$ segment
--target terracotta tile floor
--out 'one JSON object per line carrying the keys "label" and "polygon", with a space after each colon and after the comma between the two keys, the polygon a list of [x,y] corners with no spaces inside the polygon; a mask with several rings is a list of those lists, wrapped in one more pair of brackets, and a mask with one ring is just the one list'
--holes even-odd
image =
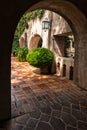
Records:
{"label": "terracotta tile floor", "polygon": [[18,60],[17,59],[13,57],[12,60],[11,85],[12,83],[12,119],[8,121],[4,122],[0,124],[0,130],[87,130],[87,91],[85,91],[73,84],[73,82],[63,78],[56,75],[40,75],[39,73],[39,69],[35,68],[31,66],[26,62],[18,62]]}

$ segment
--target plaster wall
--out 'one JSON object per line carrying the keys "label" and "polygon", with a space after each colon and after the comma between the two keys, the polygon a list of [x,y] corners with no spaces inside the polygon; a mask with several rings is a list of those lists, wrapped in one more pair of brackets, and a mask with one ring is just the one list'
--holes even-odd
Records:
{"label": "plaster wall", "polygon": [[[71,29],[67,22],[64,20],[64,18],[57,14],[51,11],[47,10],[46,10],[41,20],[38,18],[37,18],[33,20],[28,21],[28,25],[29,27],[30,28],[26,29],[25,30],[21,37],[24,37],[25,39],[25,31],[27,34],[27,45],[29,49],[31,39],[33,36],[37,34],[40,35],[40,36],[43,40],[42,47],[45,47],[51,49],[54,51],[53,49],[52,42],[53,42],[52,40],[54,35],[56,35],[66,33],[71,32]],[[46,19],[51,22],[52,20],[52,24],[50,28],[51,29],[43,30],[42,27],[42,21],[44,21]],[[56,44],[55,42],[56,46],[58,46],[57,42]]]}

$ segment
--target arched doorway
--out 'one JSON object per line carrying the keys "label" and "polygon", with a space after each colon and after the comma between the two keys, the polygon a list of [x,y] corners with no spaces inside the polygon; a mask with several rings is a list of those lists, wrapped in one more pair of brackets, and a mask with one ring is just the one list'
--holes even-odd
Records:
{"label": "arched doorway", "polygon": [[[10,96],[11,98],[10,89],[12,89],[8,86],[10,86],[10,56],[12,40],[13,37],[12,36],[13,34],[18,21],[25,11],[29,9],[29,11],[32,10],[39,8],[43,8],[47,9],[52,10],[57,13],[58,13],[65,18],[71,27],[73,31],[75,38],[75,43],[76,43],[75,47],[76,51],[75,58],[74,78],[74,82],[80,86],[81,87],[87,89],[87,73],[85,73],[87,70],[87,43],[87,19],[81,11],[75,6],[70,2],[63,0],[62,1],[46,0],[40,2],[37,0],[37,1],[34,2],[34,1],[28,3],[28,1],[19,2],[15,4],[16,5],[15,7],[13,3],[10,4],[14,7],[9,10],[9,8],[7,12],[4,12],[3,21],[1,18],[1,23],[3,23],[5,28],[7,28],[8,25],[8,29],[5,33],[5,36],[3,30],[4,29],[1,29],[3,37],[4,35],[5,37],[4,42],[8,41],[7,42],[9,46],[9,50],[7,45],[6,43],[5,47],[3,50],[1,47],[1,52],[4,50],[3,55],[7,57],[8,60],[3,60],[2,58],[2,63],[1,65],[4,71],[5,69],[7,73],[2,73],[2,77],[1,78],[2,82],[1,83],[2,89],[1,100],[0,98],[1,104],[1,111],[0,120],[10,118],[11,114],[11,107]],[[8,20],[5,24],[5,19],[7,19],[8,17]],[[3,76],[6,81],[4,83]],[[35,2],[38,4],[35,5]],[[38,1],[40,3],[37,3],[37,2]],[[7,105],[4,104],[7,103]],[[4,103],[3,101],[4,98]],[[7,67],[6,65],[7,63]],[[7,89],[6,87],[7,85]],[[13,16],[14,15],[16,16]],[[14,19],[11,19],[12,18]],[[4,21],[4,24],[3,22]],[[3,66],[4,65],[6,66]],[[4,91],[5,90],[7,91]]]}
{"label": "arched doorway", "polygon": [[41,39],[40,35],[36,34],[33,35],[35,36],[32,36],[30,40],[29,47],[28,46],[29,50],[30,50],[34,49],[38,47],[42,47],[42,37]]}
{"label": "arched doorway", "polygon": [[[86,31],[87,24],[87,20],[86,18],[79,9],[74,6],[71,2],[65,1],[58,1],[48,0],[48,4],[47,1],[42,1],[38,3],[31,7],[28,11],[30,11],[38,8],[42,8],[46,9],[51,10],[61,15],[62,16],[63,16],[70,26],[73,32],[75,40],[75,53],[74,70],[74,77],[73,79],[76,84],[81,87],[87,89],[86,87],[87,81],[85,78],[86,76],[87,78],[87,74],[85,73],[86,61],[86,49],[85,51],[84,44],[86,48],[87,44],[86,46],[86,41],[87,29]],[[84,49],[82,49],[83,47]]]}
{"label": "arched doorway", "polygon": [[[84,17],[83,15],[74,5],[70,3],[65,1],[59,2],[55,2],[48,0],[48,3],[45,2],[47,1],[43,1],[41,2],[36,4],[29,9],[27,10],[30,11],[31,11],[35,9],[42,8],[51,10],[59,14],[64,17],[70,26],[73,32],[75,39],[75,51],[76,49],[75,53],[74,72],[74,82],[81,87],[85,88],[84,87],[84,83],[85,85],[86,79],[85,82],[83,76],[84,70],[82,70],[80,64],[81,66],[81,62],[78,62],[78,60],[80,61],[85,59],[82,58],[81,60],[81,55],[80,53],[85,53],[83,52],[82,51],[81,49],[79,53],[79,48],[78,46],[80,46],[78,45],[82,46],[82,42],[80,41],[83,41],[83,38],[81,38],[83,34],[83,32],[85,32],[86,31],[84,25],[82,24],[84,23],[82,22],[86,23],[85,15]],[[32,49],[37,47],[38,39],[38,35],[33,35],[35,36],[31,38],[30,45],[30,50],[32,50]],[[78,23],[78,19],[79,19],[79,22],[81,18],[82,20],[83,18],[83,21]],[[78,18],[77,17],[78,13],[79,14],[79,18]],[[62,6],[64,6],[64,9],[62,9]],[[47,5],[51,4],[50,5],[50,6]],[[70,12],[67,11],[70,10]],[[83,65],[82,65],[83,67],[85,66]],[[81,27],[82,25],[82,28],[79,27]],[[80,73],[80,77],[79,75]],[[80,26],[77,26],[78,25]]]}

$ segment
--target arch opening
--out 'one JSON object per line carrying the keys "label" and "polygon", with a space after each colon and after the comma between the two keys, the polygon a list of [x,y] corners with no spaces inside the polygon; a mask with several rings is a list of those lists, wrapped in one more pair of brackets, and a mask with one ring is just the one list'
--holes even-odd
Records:
{"label": "arch opening", "polygon": [[42,43],[43,41],[40,35],[36,34],[35,34],[30,38],[30,42],[28,46],[29,50],[32,50],[39,47],[42,47]]}
{"label": "arch opening", "polygon": [[[45,9],[50,10],[59,14],[64,17],[70,26],[73,32],[75,40],[75,51],[76,49],[75,53],[74,70],[74,78],[73,78],[75,83],[79,86],[84,88],[86,87],[85,85],[86,83],[85,78],[84,80],[82,76],[84,71],[85,70],[81,71],[83,70],[80,70],[80,66],[81,64],[81,68],[82,66],[83,68],[86,63],[83,61],[84,62],[83,66],[81,63],[80,65],[81,59],[80,55],[85,53],[80,49],[80,46],[83,47],[82,43],[82,41],[84,45],[85,44],[84,39],[83,33],[85,32],[86,34],[86,30],[84,24],[86,25],[87,20],[86,19],[84,15],[82,15],[82,13],[74,6],[70,3],[68,2],[63,1],[61,2],[55,2],[48,0],[48,4],[46,1],[43,1],[33,6],[29,9],[26,11],[30,11],[32,10],[41,8]],[[37,41],[41,40],[40,39],[40,37],[41,36],[35,35],[34,34],[34,38],[33,40],[33,36],[31,39],[31,43],[35,40],[38,39]],[[79,18],[77,18],[77,16],[79,13]],[[38,42],[34,42],[37,43],[36,45],[38,46]],[[66,75],[64,70],[64,76]],[[82,60],[85,60],[83,58],[82,56]],[[62,10],[62,6],[64,7]],[[70,10],[70,12],[67,11]],[[82,21],[79,20],[82,19]],[[39,37],[39,38],[37,38],[35,37]],[[49,7],[48,5],[49,2]],[[81,79],[82,77],[82,81]],[[78,22],[79,21],[81,22]],[[35,47],[35,44],[34,45]],[[32,50],[32,47],[31,48]]]}
{"label": "arch opening", "polygon": [[[86,39],[87,35],[87,29],[86,31],[87,25],[87,18],[85,16],[75,5],[68,1],[62,0],[61,2],[60,0],[58,1],[54,0],[56,1],[51,0],[45,1],[46,0],[39,2],[31,7],[26,11],[30,11],[34,9],[41,8],[50,10],[55,12],[59,14],[63,17],[64,17],[66,21],[67,21],[71,28],[73,32],[75,41],[75,51],[76,49],[75,53],[74,66],[75,66],[74,69],[74,79],[73,77],[74,83],[75,83],[79,86],[83,88],[87,89],[86,87],[87,81],[85,77],[87,77],[87,74],[85,72],[87,62],[86,61],[86,50],[85,50],[84,46],[87,47],[86,41],[87,41]],[[82,49],[83,47],[84,49]]]}
{"label": "arch opening", "polygon": [[[1,39],[2,43],[1,48],[1,71],[1,94],[0,103],[1,101],[0,110],[0,120],[4,120],[10,118],[11,114],[11,102],[10,98],[11,96],[10,89],[11,91],[10,84],[10,72],[11,68],[10,61],[11,60],[10,58],[13,35],[18,21],[25,11],[29,10],[33,10],[39,8],[43,8],[54,11],[58,13],[66,19],[71,27],[74,33],[75,39],[75,50],[76,48],[75,56],[75,60],[74,65],[75,63],[74,74],[74,82],[79,86],[87,90],[87,72],[86,74],[87,68],[87,19],[81,11],[82,9],[84,13],[87,13],[86,9],[87,3],[87,1],[85,0],[76,1],[74,0],[73,1],[74,4],[71,3],[72,0],[41,0],[43,1],[37,0],[32,1],[26,0],[24,0],[20,2],[20,0],[18,1],[11,1],[8,6],[8,3],[5,7],[4,1],[1,5],[2,7],[0,8],[1,12]],[[4,30],[5,28],[5,32]],[[3,57],[2,55],[3,53]]]}

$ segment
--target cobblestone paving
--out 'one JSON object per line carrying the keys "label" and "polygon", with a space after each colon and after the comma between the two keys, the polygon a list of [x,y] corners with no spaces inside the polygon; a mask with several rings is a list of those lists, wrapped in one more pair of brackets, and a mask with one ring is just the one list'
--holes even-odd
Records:
{"label": "cobblestone paving", "polygon": [[63,78],[59,77],[56,75],[41,75],[39,74],[39,70],[35,68],[30,66],[28,63],[24,62],[25,63],[20,63],[12,58],[12,77],[11,75],[12,81],[11,79],[12,85],[12,119],[5,122],[1,122],[0,125],[0,130],[87,130],[87,91],[81,89],[75,85],[74,86],[73,82]]}

